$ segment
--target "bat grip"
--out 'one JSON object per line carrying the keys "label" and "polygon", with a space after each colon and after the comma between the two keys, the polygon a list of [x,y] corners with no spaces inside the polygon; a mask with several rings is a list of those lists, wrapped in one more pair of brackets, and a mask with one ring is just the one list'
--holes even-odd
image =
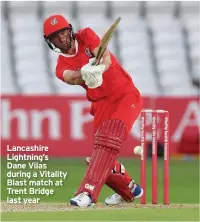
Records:
{"label": "bat grip", "polygon": [[95,66],[99,65],[99,60],[96,58],[94,62],[93,61],[92,65]]}
{"label": "bat grip", "polygon": [[103,56],[106,49],[106,47],[103,51],[102,49],[103,48],[101,48],[97,55],[97,58],[96,56],[95,60],[92,65],[97,65],[95,66],[99,65],[100,62]]}

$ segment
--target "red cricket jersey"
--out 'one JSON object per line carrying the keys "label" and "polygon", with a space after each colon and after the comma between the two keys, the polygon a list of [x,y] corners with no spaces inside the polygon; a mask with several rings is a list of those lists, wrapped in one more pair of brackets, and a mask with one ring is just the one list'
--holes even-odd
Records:
{"label": "red cricket jersey", "polygon": [[[104,98],[110,97],[115,98],[119,98],[123,93],[133,92],[139,96],[139,92],[133,83],[131,78],[126,71],[122,68],[120,64],[112,53],[110,53],[112,63],[108,70],[103,73],[103,81],[102,85],[94,89],[89,89],[85,84],[81,86],[87,90],[87,96],[89,101],[98,101]],[[100,45],[100,39],[97,35],[91,28],[86,28],[81,30],[75,34],[77,49],[76,55],[70,56],[65,57],[64,55],[60,54],[58,58],[56,70],[56,76],[64,82],[63,74],[65,70],[74,70],[76,71],[81,69],[83,65],[87,64],[90,58],[94,57],[91,52]]]}

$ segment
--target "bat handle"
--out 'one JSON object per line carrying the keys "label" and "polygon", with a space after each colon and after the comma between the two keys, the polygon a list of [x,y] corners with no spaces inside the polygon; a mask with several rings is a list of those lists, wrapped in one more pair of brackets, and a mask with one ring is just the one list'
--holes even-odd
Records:
{"label": "bat handle", "polygon": [[98,59],[96,58],[92,64],[93,66],[97,66],[99,63]]}

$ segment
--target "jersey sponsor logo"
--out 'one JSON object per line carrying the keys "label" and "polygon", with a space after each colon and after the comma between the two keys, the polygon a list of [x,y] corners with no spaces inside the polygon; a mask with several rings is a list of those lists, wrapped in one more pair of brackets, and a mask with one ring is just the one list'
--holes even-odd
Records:
{"label": "jersey sponsor logo", "polygon": [[85,188],[90,190],[93,191],[95,187],[89,184],[85,184]]}
{"label": "jersey sponsor logo", "polygon": [[51,25],[56,25],[58,22],[57,18],[53,18],[51,21]]}
{"label": "jersey sponsor logo", "polygon": [[93,56],[90,51],[89,48],[86,48],[85,50],[85,54],[90,57],[92,57]]}

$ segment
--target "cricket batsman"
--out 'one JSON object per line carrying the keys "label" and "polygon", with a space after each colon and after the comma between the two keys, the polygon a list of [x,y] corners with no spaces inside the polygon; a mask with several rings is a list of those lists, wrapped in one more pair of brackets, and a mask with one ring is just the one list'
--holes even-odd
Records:
{"label": "cricket batsman", "polygon": [[92,29],[88,28],[81,29],[74,34],[72,25],[61,15],[52,15],[45,20],[43,26],[44,34],[44,38],[50,48],[58,53],[58,57],[56,69],[56,77],[70,85],[79,85],[86,90],[88,100],[91,101],[90,113],[94,118],[94,135],[93,150],[91,158],[86,158],[88,167],[81,184],[74,196],[70,201],[71,205],[86,207],[96,203],[103,185],[106,184],[117,193],[105,199],[105,203],[109,205],[120,204],[122,201],[131,202],[136,198],[140,198],[143,193],[142,188],[133,181],[123,165],[116,160],[125,140],[142,109],[142,102],[140,94],[138,90],[133,83],[131,78],[128,73],[124,70],[113,54],[107,48],[104,53],[99,65],[93,65],[100,43],[100,39]]}

